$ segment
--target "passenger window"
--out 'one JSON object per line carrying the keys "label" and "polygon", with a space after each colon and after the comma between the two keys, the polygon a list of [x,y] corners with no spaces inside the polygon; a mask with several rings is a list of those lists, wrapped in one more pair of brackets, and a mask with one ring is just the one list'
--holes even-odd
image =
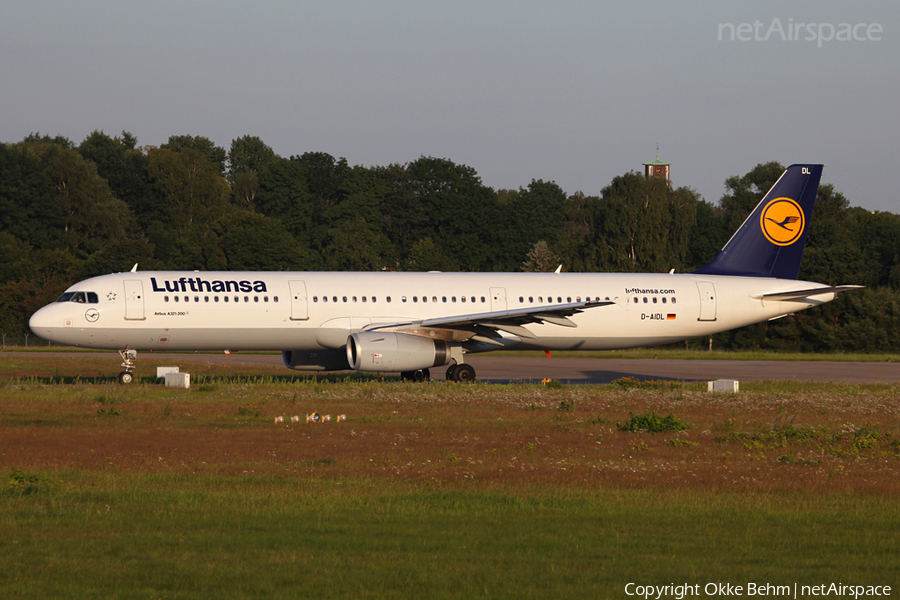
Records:
{"label": "passenger window", "polygon": [[[224,302],[228,303],[229,301],[229,297],[225,296],[224,298],[223,296]],[[177,301],[177,296],[176,299]]]}
{"label": "passenger window", "polygon": [[386,300],[389,304],[391,302],[391,298],[389,295],[386,299]]}
{"label": "passenger window", "polygon": [[195,302],[199,302],[199,296],[195,296],[194,299]]}
{"label": "passenger window", "polygon": [[567,297],[567,303],[571,303],[572,301],[571,297]]}
{"label": "passenger window", "polygon": [[169,298],[168,296],[164,296],[164,302],[169,302]]}
{"label": "passenger window", "polygon": [[657,299],[655,296],[652,300],[652,301],[654,304],[657,303]]}
{"label": "passenger window", "polygon": [[428,300],[427,296],[423,296],[422,300],[424,304],[428,302]]}
{"label": "passenger window", "polygon": [[377,300],[375,296],[374,295],[371,299],[371,300],[374,304]]}
{"label": "passenger window", "polygon": [[367,302],[367,297],[363,296],[362,298],[362,302]]}
{"label": "passenger window", "polygon": [[481,301],[481,303],[485,303],[485,297],[482,296],[480,299]]}
{"label": "passenger window", "polygon": [[175,302],[179,302],[179,298],[178,296],[174,296],[174,300]]}
{"label": "passenger window", "polygon": [[451,298],[451,302],[454,303],[458,300],[457,299],[456,296],[452,296]]}
{"label": "passenger window", "polygon": [[313,296],[313,302],[316,303],[318,302],[318,298],[317,296]]}
{"label": "passenger window", "polygon": [[524,298],[523,297],[519,297],[519,302],[522,303],[524,302]]}
{"label": "passenger window", "polygon": [[529,297],[528,300],[529,303],[533,303],[533,297]]}
{"label": "passenger window", "polygon": [[209,296],[205,296],[204,298],[204,302],[207,303],[209,302]]}
{"label": "passenger window", "polygon": [[214,302],[219,302],[219,297],[217,296],[214,297]]}
{"label": "passenger window", "polygon": [[648,302],[648,298],[646,297],[643,298],[643,303],[647,304]]}
{"label": "passenger window", "polygon": [[254,296],[254,302],[258,303],[259,302],[259,298],[258,296]]}
{"label": "passenger window", "polygon": [[279,301],[277,296],[274,296],[273,298],[273,302],[277,302],[276,303]]}
{"label": "passenger window", "polygon": [[674,304],[676,303],[676,298],[674,297],[671,298],[671,303]]}
{"label": "passenger window", "polygon": [[414,296],[413,298],[413,302],[418,302],[418,300],[417,296]]}
{"label": "passenger window", "polygon": [[461,302],[465,303],[466,301],[466,297],[464,296],[461,297]]}
{"label": "passenger window", "polygon": [[343,296],[342,299],[345,304],[347,301],[347,297],[345,296]]}
{"label": "passenger window", "polygon": [[407,302],[407,297],[405,296],[403,296],[401,300],[403,303]]}
{"label": "passenger window", "polygon": [[432,297],[432,302],[436,303],[437,301],[437,297],[435,296]]}
{"label": "passenger window", "polygon": [[357,302],[357,297],[355,296],[352,297],[352,302],[355,303]]}
{"label": "passenger window", "polygon": [[446,296],[442,296],[442,302],[445,303],[447,302],[447,298]]}

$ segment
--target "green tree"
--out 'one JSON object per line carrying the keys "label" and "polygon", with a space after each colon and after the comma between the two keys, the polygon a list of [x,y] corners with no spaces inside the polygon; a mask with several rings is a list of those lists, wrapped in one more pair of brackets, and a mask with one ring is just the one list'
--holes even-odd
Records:
{"label": "green tree", "polygon": [[527,272],[553,272],[559,265],[559,259],[550,249],[546,241],[541,240],[534,244],[532,248],[528,253],[525,261],[522,265],[521,270]]}
{"label": "green tree", "polygon": [[672,189],[667,181],[657,178],[647,178],[640,174],[633,172],[616,178],[602,191],[601,202],[597,203],[600,214],[596,219],[593,243],[597,245],[602,262],[610,266],[611,270],[622,272],[658,272],[672,269],[683,270],[688,253],[688,236],[696,221],[696,206],[699,200],[696,192],[687,188]]}
{"label": "green tree", "polygon": [[99,175],[106,180],[115,197],[127,203],[140,223],[146,224],[157,208],[158,200],[150,181],[149,170],[149,161],[147,155],[138,148],[136,138],[128,132],[122,132],[121,137],[111,137],[100,131],[95,131],[88,135],[78,148],[80,154],[95,164]]}
{"label": "green tree", "polygon": [[163,203],[163,221],[166,226],[176,231],[194,223],[203,224],[210,224],[225,217],[231,209],[229,203],[230,188],[220,173],[216,164],[209,161],[204,154],[193,148],[188,148],[178,151],[162,148],[156,149],[150,148],[148,152],[149,164],[149,171],[153,184]]}
{"label": "green tree", "polygon": [[230,270],[266,270],[279,271],[302,270],[307,268],[307,252],[287,230],[279,220],[256,213],[237,211],[217,223],[218,240],[227,262],[226,268]]}
{"label": "green tree", "polygon": [[39,248],[49,248],[59,244],[65,226],[63,214],[54,203],[55,189],[51,180],[37,159],[24,144],[14,145],[0,144],[0,231],[7,231],[26,243]]}
{"label": "green tree", "polygon": [[501,253],[501,248],[493,243],[497,236],[496,224],[500,219],[496,196],[492,189],[483,185],[475,170],[470,167],[455,164],[448,160],[429,157],[422,157],[407,166],[433,232],[433,239],[457,267],[465,271],[492,270],[506,266],[507,270],[516,269],[519,258],[514,256],[510,259]]}
{"label": "green tree", "polygon": [[226,171],[225,165],[226,155],[224,148],[215,145],[212,141],[207,138],[202,136],[180,135],[170,136],[166,143],[162,144],[159,148],[179,152],[190,150],[196,151],[215,167],[219,175],[224,175]]}
{"label": "green tree", "polygon": [[136,225],[132,214],[126,204],[114,197],[106,181],[99,176],[95,165],[82,157],[77,151],[64,148],[56,144],[36,143],[26,145],[27,150],[35,157],[55,189],[53,196],[54,209],[48,219],[62,229],[57,232],[64,246],[83,256],[98,250],[109,240],[132,238],[136,235]]}
{"label": "green tree", "polygon": [[278,158],[272,149],[261,141],[259,137],[247,135],[233,140],[228,155],[228,171],[227,178],[232,187],[236,202],[240,205],[252,211],[256,210],[255,201],[259,186],[259,176],[263,168],[272,163]]}

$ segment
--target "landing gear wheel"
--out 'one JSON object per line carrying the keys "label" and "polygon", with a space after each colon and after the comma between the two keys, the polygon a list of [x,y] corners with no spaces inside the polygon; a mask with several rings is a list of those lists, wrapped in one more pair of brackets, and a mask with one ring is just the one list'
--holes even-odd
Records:
{"label": "landing gear wheel", "polygon": [[118,375],[118,379],[120,384],[129,384],[133,382],[133,374],[127,371],[123,371]]}
{"label": "landing gear wheel", "polygon": [[445,377],[446,381],[455,381],[455,373],[458,366],[457,364],[451,364],[446,371]]}
{"label": "landing gear wheel", "polygon": [[423,370],[409,371],[405,371],[400,373],[401,379],[405,381],[424,382],[430,381],[430,373],[429,369],[421,369]]}
{"label": "landing gear wheel", "polygon": [[475,380],[476,375],[475,370],[471,365],[466,364],[456,365],[453,374],[453,380],[462,383],[467,383]]}

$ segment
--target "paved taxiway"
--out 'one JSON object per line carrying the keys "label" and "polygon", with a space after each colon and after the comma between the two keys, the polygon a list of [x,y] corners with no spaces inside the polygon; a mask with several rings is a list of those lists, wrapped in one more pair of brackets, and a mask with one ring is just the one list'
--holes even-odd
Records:
{"label": "paved taxiway", "polygon": [[[567,358],[526,357],[475,355],[466,359],[476,370],[479,380],[500,383],[515,381],[539,381],[544,378],[552,378],[565,383],[582,384],[605,384],[622,377],[632,377],[643,380],[707,381],[717,379],[734,379],[740,381],[786,380],[847,383],[900,383],[900,364],[865,362],[686,360]],[[281,355],[232,354],[164,354],[138,353],[138,365],[181,365],[188,362],[200,362],[237,365],[282,365]],[[117,354],[110,354],[110,374],[117,372],[119,358]],[[27,353],[27,355],[63,357],[65,353]],[[434,378],[443,378],[444,368],[431,369]],[[189,372],[189,367],[184,366],[181,371]]]}

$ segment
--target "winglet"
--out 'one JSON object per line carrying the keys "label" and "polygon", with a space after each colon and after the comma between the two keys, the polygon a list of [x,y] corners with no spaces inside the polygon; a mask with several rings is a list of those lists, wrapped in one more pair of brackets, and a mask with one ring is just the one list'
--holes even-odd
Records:
{"label": "winglet", "polygon": [[789,279],[797,279],[822,170],[822,165],[808,164],[797,164],[789,166],[712,262],[694,272],[698,274],[770,277]]}

